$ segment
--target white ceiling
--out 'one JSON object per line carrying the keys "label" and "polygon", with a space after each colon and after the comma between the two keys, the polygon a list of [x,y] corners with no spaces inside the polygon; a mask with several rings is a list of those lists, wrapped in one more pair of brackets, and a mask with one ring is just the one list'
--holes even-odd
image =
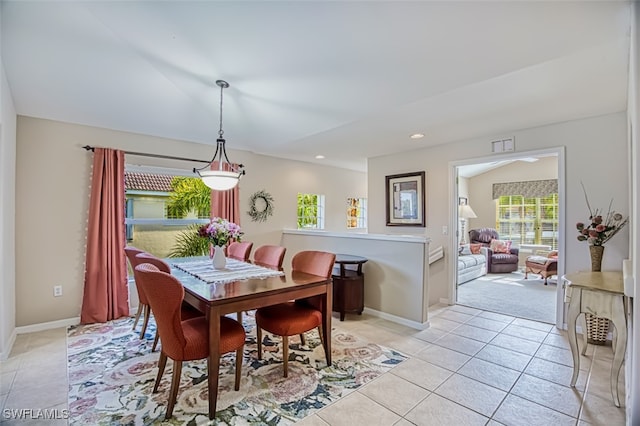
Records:
{"label": "white ceiling", "polygon": [[[316,154],[326,155],[326,164],[366,171],[366,158],[472,138],[488,138],[509,134],[512,130],[626,110],[629,37],[629,3],[620,1],[552,2],[465,2],[343,1],[251,2],[131,1],[33,2],[4,0],[1,11],[2,58],[17,114],[203,143],[214,146],[218,128],[219,92],[215,79],[226,79],[232,86],[224,92],[224,129],[228,148],[312,162]],[[425,138],[411,141],[409,134],[423,132]]]}

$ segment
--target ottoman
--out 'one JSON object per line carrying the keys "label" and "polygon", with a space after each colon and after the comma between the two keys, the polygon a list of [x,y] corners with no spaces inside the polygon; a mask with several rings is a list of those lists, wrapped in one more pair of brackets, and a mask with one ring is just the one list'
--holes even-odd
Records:
{"label": "ottoman", "polygon": [[525,279],[527,279],[529,273],[538,274],[544,278],[544,285],[547,285],[547,277],[557,274],[557,251],[552,251],[546,256],[538,256],[536,255],[527,257],[525,263]]}

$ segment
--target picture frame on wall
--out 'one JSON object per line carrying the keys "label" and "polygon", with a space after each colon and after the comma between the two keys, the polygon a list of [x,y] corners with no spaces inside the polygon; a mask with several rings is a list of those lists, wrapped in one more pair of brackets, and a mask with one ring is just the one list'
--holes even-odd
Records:
{"label": "picture frame on wall", "polygon": [[466,197],[459,197],[459,204],[460,206],[465,205],[469,204],[468,203],[468,198]]}
{"label": "picture frame on wall", "polygon": [[386,185],[386,226],[414,226],[425,227],[426,198],[425,193],[426,173],[422,171],[410,173],[391,175],[385,177]]}

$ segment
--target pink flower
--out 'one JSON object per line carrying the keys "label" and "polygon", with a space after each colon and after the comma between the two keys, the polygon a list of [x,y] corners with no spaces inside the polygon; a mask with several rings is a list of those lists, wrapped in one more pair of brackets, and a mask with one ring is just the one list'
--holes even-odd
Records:
{"label": "pink flower", "polygon": [[587,225],[581,222],[577,222],[576,226],[578,233],[577,239],[580,241],[587,241],[589,245],[601,246],[605,243],[623,228],[628,223],[628,217],[625,218],[622,214],[616,212],[611,209],[612,201],[610,204],[609,209],[604,216],[599,209],[592,209],[588,199],[586,191],[583,184],[583,189],[588,210],[590,223]]}
{"label": "pink flower", "polygon": [[225,219],[219,217],[215,217],[211,219],[210,223],[201,226],[198,231],[199,236],[207,239],[213,246],[225,246],[233,240],[240,241],[243,234],[241,230],[240,226]]}

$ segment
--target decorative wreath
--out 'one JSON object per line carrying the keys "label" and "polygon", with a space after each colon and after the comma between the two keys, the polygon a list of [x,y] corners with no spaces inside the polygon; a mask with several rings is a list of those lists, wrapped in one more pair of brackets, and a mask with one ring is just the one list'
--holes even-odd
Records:
{"label": "decorative wreath", "polygon": [[253,222],[262,222],[266,221],[268,217],[273,215],[273,207],[274,199],[269,193],[264,190],[261,190],[254,193],[250,198],[249,202],[250,208],[247,214],[251,217]]}

